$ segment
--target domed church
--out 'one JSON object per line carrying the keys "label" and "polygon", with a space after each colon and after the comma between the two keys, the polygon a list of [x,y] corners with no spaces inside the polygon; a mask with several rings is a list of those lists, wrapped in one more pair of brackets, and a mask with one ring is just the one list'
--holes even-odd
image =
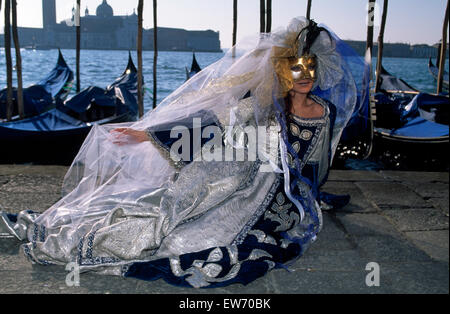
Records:
{"label": "domed church", "polygon": [[[87,6],[84,12],[84,16],[80,16],[81,36],[81,49],[120,50],[135,50],[137,45],[138,18],[134,8],[133,13],[126,15],[114,15],[114,10],[106,0],[101,0],[95,11],[95,15],[91,15]],[[76,34],[74,26],[75,16],[75,8],[72,9],[71,17],[58,23],[56,19],[56,0],[42,0],[43,12],[43,28],[18,28],[21,46],[53,48],[72,49],[76,47]],[[211,30],[201,31],[189,31],[181,29],[158,27],[158,51],[197,51],[220,52],[219,33]],[[143,50],[153,50],[153,29],[143,29]]]}
{"label": "domed church", "polygon": [[109,18],[114,16],[113,12],[113,8],[108,4],[106,0],[103,0],[102,4],[99,5],[96,10],[96,16],[98,17],[105,18]]}

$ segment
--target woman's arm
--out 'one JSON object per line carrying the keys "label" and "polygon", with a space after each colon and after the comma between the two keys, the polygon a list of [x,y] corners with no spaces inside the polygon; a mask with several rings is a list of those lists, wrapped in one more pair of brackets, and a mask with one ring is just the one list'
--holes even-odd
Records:
{"label": "woman's arm", "polygon": [[113,143],[118,145],[120,146],[130,144],[136,144],[141,143],[147,141],[151,140],[150,139],[146,131],[137,130],[130,128],[118,128],[114,129],[110,132],[113,136]]}

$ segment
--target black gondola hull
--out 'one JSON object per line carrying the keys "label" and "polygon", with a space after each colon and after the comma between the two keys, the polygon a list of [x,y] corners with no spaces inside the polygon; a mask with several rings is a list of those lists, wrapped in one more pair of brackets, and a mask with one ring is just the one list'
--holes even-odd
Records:
{"label": "black gondola hull", "polygon": [[94,124],[102,125],[112,123],[130,122],[137,120],[137,74],[130,55],[127,67],[123,74],[105,89],[91,86],[55,108],[30,118],[0,124],[0,148],[1,146],[0,163],[18,163],[31,162],[41,164],[70,164],[76,155]]}
{"label": "black gondola hull", "polygon": [[[72,162],[90,131],[93,125],[85,125],[75,128],[62,130],[42,131],[31,131],[5,128],[0,125],[0,147],[2,147],[2,151],[0,155],[0,163],[30,163],[64,165],[68,165]],[[98,124],[119,123],[133,121],[137,117],[127,114],[111,117],[107,119],[97,122]]]}
{"label": "black gondola hull", "polygon": [[[439,75],[439,68],[433,64],[433,63],[430,57],[428,67],[429,71],[434,78],[436,81]],[[444,88],[449,89],[449,73],[445,71],[444,74],[442,83]]]}
{"label": "black gondola hull", "polygon": [[[58,59],[56,64],[50,73],[41,80],[35,84],[23,89],[24,111],[24,116],[25,118],[34,116],[51,109],[66,99],[69,94],[74,78],[73,72],[69,67],[63,57],[61,51],[58,51]],[[0,119],[6,119],[7,95],[7,89],[0,90]],[[17,93],[17,89],[13,87],[13,107],[12,116],[18,116]]]}

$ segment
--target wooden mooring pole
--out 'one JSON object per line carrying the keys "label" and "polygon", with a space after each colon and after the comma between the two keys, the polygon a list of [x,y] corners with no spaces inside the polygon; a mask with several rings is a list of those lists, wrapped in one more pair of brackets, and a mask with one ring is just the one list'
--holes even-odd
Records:
{"label": "wooden mooring pole", "polygon": [[137,9],[138,13],[138,21],[137,44],[137,48],[138,70],[138,110],[139,118],[143,117],[144,111],[144,103],[143,92],[144,94],[143,85],[143,62],[142,58],[143,24],[143,10],[144,2],[143,0],[139,0]]}
{"label": "wooden mooring pole", "polygon": [[266,33],[270,33],[271,32],[272,20],[272,2],[271,0],[267,0],[266,9]]}
{"label": "wooden mooring pole", "polygon": [[81,20],[80,16],[81,6],[80,0],[77,0],[77,5],[75,13],[75,17],[76,35],[76,92],[79,93],[81,89],[80,76],[80,61],[81,39]]}
{"label": "wooden mooring pole", "polygon": [[376,77],[375,88],[375,92],[378,92],[380,88],[381,81],[380,80],[380,76],[382,64],[383,47],[384,37],[384,33],[387,15],[388,5],[388,0],[384,0],[382,18],[380,30],[378,38],[378,47],[377,58]]}
{"label": "wooden mooring pole", "polygon": [[11,0],[12,16],[12,33],[15,49],[16,63],[17,85],[17,99],[18,113],[20,118],[24,118],[24,107],[23,92],[22,69],[22,61],[20,49],[20,44],[18,35],[17,22],[17,4],[16,0]]}
{"label": "wooden mooring pole", "polygon": [[374,26],[374,22],[375,4],[376,0],[368,0],[368,11],[367,30],[366,51],[370,49],[370,56],[372,56],[373,48],[373,42]]}
{"label": "wooden mooring pole", "polygon": [[441,93],[442,91],[444,70],[446,58],[447,34],[447,32],[449,24],[449,3],[450,1],[448,0],[447,3],[444,20],[442,32],[442,41],[440,53],[440,58],[438,66],[439,68],[437,83],[437,94]]}
{"label": "wooden mooring pole", "polygon": [[265,0],[260,0],[260,33],[264,33],[266,29],[265,22],[266,18],[265,17],[266,13],[265,4]]}
{"label": "wooden mooring pole", "polygon": [[366,56],[368,52],[369,61],[368,59],[366,62],[370,62],[369,75],[369,122],[369,136],[368,134],[369,142],[366,148],[367,148],[364,154],[363,159],[367,159],[371,155],[373,148],[374,128],[374,124],[376,120],[376,107],[374,102],[370,93],[370,83],[372,80],[372,66],[373,42],[374,25],[375,7],[375,0],[368,0],[367,34],[366,43]]}
{"label": "wooden mooring pole", "polygon": [[157,102],[157,61],[158,55],[157,34],[157,0],[153,0],[153,11],[154,31],[154,50],[153,71],[153,108],[156,108]]}
{"label": "wooden mooring pole", "polygon": [[233,25],[232,42],[232,46],[235,46],[236,42],[237,34],[237,0],[233,0]]}
{"label": "wooden mooring pole", "polygon": [[4,42],[6,63],[7,85],[7,100],[6,117],[7,121],[11,120],[13,112],[13,99],[12,76],[12,67],[11,44],[11,25],[10,21],[11,7],[11,0],[5,0],[4,24]]}
{"label": "wooden mooring pole", "polygon": [[308,19],[310,19],[311,8],[312,4],[312,0],[308,0],[307,4],[307,8],[306,17]]}
{"label": "wooden mooring pole", "polygon": [[233,0],[233,22],[232,39],[232,43],[231,54],[232,58],[235,58],[236,54],[235,45],[236,45],[237,31],[237,4],[238,6],[237,0]]}

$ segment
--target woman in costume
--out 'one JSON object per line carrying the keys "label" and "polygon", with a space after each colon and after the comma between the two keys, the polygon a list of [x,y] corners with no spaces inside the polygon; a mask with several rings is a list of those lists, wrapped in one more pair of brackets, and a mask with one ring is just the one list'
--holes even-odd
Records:
{"label": "woman in costume", "polygon": [[199,288],[223,286],[233,283],[247,284],[274,268],[287,266],[302,254],[316,238],[322,226],[319,188],[325,181],[341,133],[357,104],[357,88],[341,48],[343,43],[331,32],[304,18],[292,19],[287,28],[246,41],[232,48],[222,59],[203,70],[184,84],[138,122],[118,125],[94,126],[64,179],[63,198],[42,214],[25,211],[16,216],[1,213],[0,232],[8,233],[28,242],[22,245],[24,252],[33,263],[63,265],[75,261],[82,270],[152,280],[162,278],[172,284]]}

